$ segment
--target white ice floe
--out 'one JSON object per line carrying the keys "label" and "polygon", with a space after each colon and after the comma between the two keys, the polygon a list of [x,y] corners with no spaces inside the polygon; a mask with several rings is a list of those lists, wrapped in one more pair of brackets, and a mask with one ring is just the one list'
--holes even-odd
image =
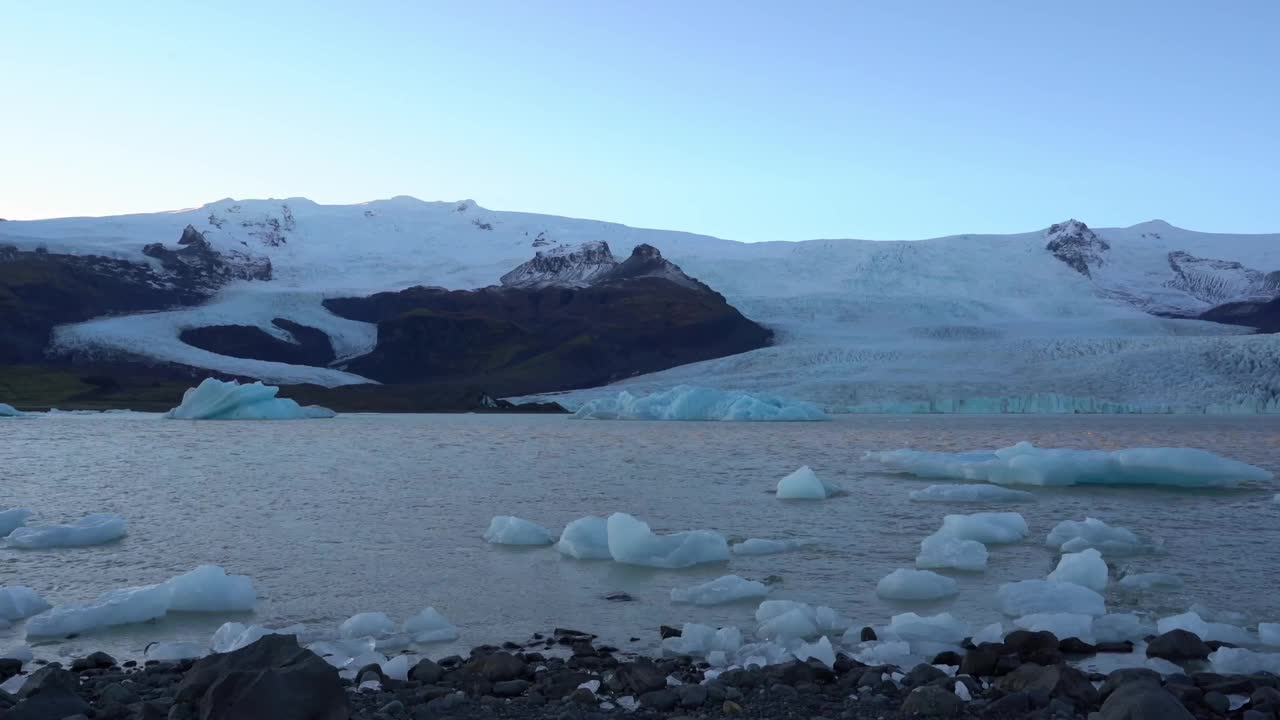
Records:
{"label": "white ice floe", "polygon": [[1234,674],[1245,675],[1265,672],[1275,674],[1280,674],[1280,653],[1267,653],[1255,652],[1241,648],[1231,648],[1223,647],[1210,654],[1208,658],[1212,671],[1221,674]]}
{"label": "white ice floe", "polygon": [[1017,628],[1032,631],[1049,631],[1060,639],[1075,638],[1091,643],[1095,637],[1093,629],[1094,617],[1087,614],[1065,613],[1037,613],[1016,618],[1013,623]]}
{"label": "white ice floe", "polygon": [[1117,581],[1118,585],[1125,588],[1143,590],[1176,589],[1183,586],[1183,580],[1175,575],[1158,572],[1142,573],[1125,575]]}
{"label": "white ice floe", "polygon": [[11,548],[33,549],[92,546],[117,540],[126,534],[126,521],[119,516],[103,513],[95,513],[87,516],[73,523],[66,525],[29,526],[15,528],[5,539],[5,544]]}
{"label": "white ice floe", "polygon": [[608,542],[610,553],[614,560],[620,563],[663,568],[683,568],[699,564],[728,561],[730,554],[728,544],[723,535],[707,530],[686,531],[669,535],[657,535],[652,532],[649,525],[626,513],[614,513],[607,519]]}
{"label": "white ice floe", "polygon": [[954,683],[954,692],[959,699],[964,702],[969,702],[972,700],[972,696],[968,688],[964,682],[958,681]]}
{"label": "white ice floe", "polygon": [[1110,642],[1135,641],[1156,633],[1155,624],[1134,614],[1128,613],[1112,613],[1096,618],[1093,624],[1094,638],[1099,642]]}
{"label": "white ice floe", "polygon": [[869,666],[894,665],[901,667],[911,667],[916,661],[909,643],[905,641],[872,641],[872,642],[856,644],[853,658]]}
{"label": "white ice floe", "polygon": [[1263,622],[1258,625],[1259,636],[1261,643],[1268,646],[1280,647],[1280,623],[1273,623]]}
{"label": "white ice floe", "polygon": [[707,625],[695,623],[684,623],[680,636],[663,639],[662,645],[665,652],[677,655],[706,656],[713,652],[723,652],[729,654],[737,653],[744,644],[742,632],[736,627],[715,628]]}
{"label": "white ice floe", "polygon": [[908,496],[912,501],[925,502],[988,503],[1033,502],[1035,498],[1033,493],[987,484],[960,484],[958,485],[931,485],[924,489],[911,491]]}
{"label": "white ice floe", "polygon": [[209,647],[202,643],[186,641],[162,641],[148,644],[144,651],[144,657],[147,661],[170,662],[203,657],[210,652]]}
{"label": "white ice floe", "polygon": [[1047,580],[1072,583],[1088,588],[1100,593],[1104,592],[1108,583],[1108,568],[1099,551],[1090,547],[1079,552],[1062,554],[1056,568],[1048,576]]}
{"label": "white ice floe", "polygon": [[343,622],[339,627],[339,634],[344,639],[352,639],[368,637],[380,637],[392,634],[396,629],[396,623],[384,612],[366,612],[354,615]]}
{"label": "white ice floe", "polygon": [[921,549],[916,558],[916,567],[922,569],[953,569],[967,571],[981,571],[986,568],[989,554],[985,545],[973,540],[966,540],[939,534],[926,537],[920,544]]}
{"label": "white ice floe", "polygon": [[316,406],[300,406],[295,400],[276,397],[280,387],[265,385],[259,382],[243,385],[236,381],[222,381],[207,377],[200,385],[185,392],[181,404],[167,413],[166,417],[174,419],[201,420],[281,420],[331,418],[337,415],[332,410]]}
{"label": "white ice floe", "polygon": [[751,538],[731,546],[732,553],[736,555],[753,556],[776,554],[787,552],[806,546],[809,542],[802,540],[778,540]]}
{"label": "white ice floe", "polygon": [[831,494],[830,490],[808,465],[801,467],[778,481],[776,494],[779,499],[821,500],[828,498]]}
{"label": "white ice floe", "polygon": [[[375,642],[371,637],[347,640],[323,640],[310,643],[305,647],[322,658],[332,666],[341,670],[350,667],[356,658],[380,663],[385,661],[385,657],[380,657],[374,652]],[[358,669],[369,662],[363,662],[351,669]]]}
{"label": "white ice floe", "polygon": [[383,672],[390,679],[404,682],[408,680],[408,674],[410,670],[419,659],[410,655],[401,654],[394,657],[380,665]]}
{"label": "white ice floe", "polygon": [[894,639],[912,642],[925,640],[958,645],[971,634],[971,626],[967,623],[956,619],[949,613],[943,613],[931,616],[921,616],[913,612],[909,612],[892,616],[890,622],[879,635],[883,639]]}
{"label": "white ice floe", "polygon": [[31,511],[25,508],[13,508],[5,510],[0,510],[0,538],[4,538],[16,529],[25,525],[26,520],[32,515]]}
{"label": "white ice floe", "polygon": [[1217,641],[1230,643],[1236,645],[1254,645],[1257,641],[1254,635],[1244,628],[1229,623],[1207,621],[1199,614],[1195,612],[1189,612],[1178,615],[1162,618],[1157,621],[1157,632],[1163,634],[1175,629],[1181,629],[1193,633],[1206,641]]}
{"label": "white ice floe", "polygon": [[1142,542],[1136,534],[1126,528],[1110,526],[1104,522],[1088,516],[1084,521],[1069,520],[1061,522],[1050,531],[1046,538],[1046,544],[1063,552],[1078,552],[1088,548],[1096,549],[1105,555],[1124,555],[1138,552],[1142,547]]}
{"label": "white ice floe", "polygon": [[736,575],[726,575],[706,583],[686,588],[675,588],[670,591],[672,603],[705,606],[719,605],[749,599],[758,599],[766,596],[769,590],[762,582],[746,580]]}
{"label": "white ice floe", "polygon": [[817,660],[829,668],[834,666],[836,659],[835,651],[829,639],[824,636],[811,643],[807,642],[802,643],[792,652],[798,660]]}
{"label": "white ice floe", "polygon": [[1269,471],[1241,462],[1224,458],[1204,450],[1189,448],[1133,448],[1112,451],[1038,448],[1026,441],[999,450],[952,453],[903,450],[866,453],[867,458],[917,476],[982,481],[1003,485],[1016,484],[1050,486],[1079,485],[1159,485],[1183,487],[1231,487],[1243,482],[1266,482],[1273,477]]}
{"label": "white ice floe", "polygon": [[757,608],[755,615],[758,625],[756,636],[763,639],[809,639],[821,635],[842,633],[850,627],[851,621],[841,615],[831,608],[823,606],[813,606],[795,601],[785,600],[769,600],[761,603]]}
{"label": "white ice floe", "polygon": [[630,420],[770,421],[816,421],[829,419],[822,409],[812,403],[788,400],[766,395],[754,395],[743,392],[726,391],[682,385],[670,390],[637,396],[623,390],[616,396],[591,400],[582,405],[572,417],[579,419]]}
{"label": "white ice floe", "polygon": [[886,599],[910,601],[932,600],[951,596],[958,593],[958,586],[955,580],[930,571],[899,568],[883,578],[877,584],[876,591],[879,596]]}
{"label": "white ice floe", "polygon": [[555,542],[555,538],[549,530],[531,521],[511,516],[495,516],[484,534],[484,539],[491,544],[516,545],[546,545]]}
{"label": "white ice floe", "polygon": [[1013,617],[1019,617],[1043,613],[1068,613],[1100,616],[1106,614],[1105,601],[1102,595],[1088,588],[1076,584],[1043,580],[1025,580],[1001,585],[997,591],[996,598],[999,609],[1003,614]]}
{"label": "white ice floe", "polygon": [[12,406],[4,403],[0,403],[0,418],[17,417],[21,417],[25,415]]}
{"label": "white ice floe", "polygon": [[1003,641],[1005,634],[1002,624],[998,622],[985,626],[972,637],[972,642],[976,644],[987,643],[998,643]]}
{"label": "white ice floe", "polygon": [[612,559],[609,547],[608,523],[604,517],[588,516],[572,521],[564,528],[556,547],[560,553],[580,560],[597,559]]}
{"label": "white ice floe", "polygon": [[457,639],[459,635],[457,628],[433,607],[428,607],[407,619],[402,626],[402,632],[412,637],[413,641],[417,643],[451,642]]}
{"label": "white ice floe", "polygon": [[35,615],[46,610],[51,607],[38,593],[29,587],[21,586],[6,586],[0,588],[0,622],[18,620]]}
{"label": "white ice floe", "polygon": [[981,512],[983,513],[945,515],[941,529],[937,531],[936,535],[974,541],[986,544],[1002,544],[1019,542],[1026,537],[1029,531],[1028,526],[1023,516],[1015,512]]}
{"label": "white ice floe", "polygon": [[55,607],[29,619],[26,629],[29,637],[73,635],[107,627],[147,621],[161,617],[170,611],[209,612],[230,612],[251,609],[255,597],[251,582],[246,576],[229,576],[218,566],[202,566],[193,571],[158,584],[113,590],[102,594],[92,602]]}

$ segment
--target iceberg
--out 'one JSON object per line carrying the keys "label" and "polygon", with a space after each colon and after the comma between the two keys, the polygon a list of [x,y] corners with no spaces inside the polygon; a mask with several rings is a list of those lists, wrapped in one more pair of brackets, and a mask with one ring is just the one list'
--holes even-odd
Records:
{"label": "iceberg", "polygon": [[649,525],[626,513],[614,513],[607,520],[608,544],[611,556],[615,561],[626,564],[672,569],[689,567],[698,564],[728,561],[730,554],[728,544],[723,535],[707,530],[687,531],[664,536],[656,535],[651,531]]}
{"label": "iceberg", "polygon": [[1182,579],[1177,576],[1166,573],[1154,572],[1152,573],[1142,573],[1126,575],[1117,581],[1118,585],[1125,588],[1142,590],[1175,589],[1182,587],[1183,583]]}
{"label": "iceberg", "polygon": [[1093,624],[1094,635],[1097,642],[1121,642],[1126,640],[1135,641],[1155,634],[1155,625],[1131,613],[1111,613],[1097,618]]}
{"label": "iceberg", "polygon": [[1100,520],[1088,517],[1083,521],[1064,521],[1055,526],[1046,537],[1046,544],[1063,552],[1078,552],[1090,548],[1096,549],[1104,554],[1113,555],[1133,554],[1141,548],[1142,543],[1136,534],[1125,528],[1110,526]]}
{"label": "iceberg", "polygon": [[811,403],[734,391],[725,391],[681,385],[667,391],[637,396],[625,391],[612,398],[600,398],[586,402],[571,417],[575,419],[630,420],[735,421],[820,421],[830,419],[822,409]]}
{"label": "iceberg", "polygon": [[997,622],[986,625],[972,637],[972,642],[976,645],[980,645],[983,643],[1002,643],[1005,636],[1002,623]]}
{"label": "iceberg", "polygon": [[772,600],[763,602],[756,608],[755,617],[759,626],[756,633],[761,639],[806,639],[821,635],[842,633],[849,628],[851,622],[831,608],[823,606],[814,607],[807,604],[788,600]]}
{"label": "iceberg", "polygon": [[1280,623],[1270,623],[1264,622],[1258,624],[1259,637],[1263,645],[1280,647]]}
{"label": "iceberg", "polygon": [[1028,526],[1022,515],[1014,512],[985,512],[964,515],[960,514],[946,515],[941,528],[937,531],[936,535],[965,540],[970,540],[985,544],[1003,544],[1019,542],[1026,537],[1029,531]]}
{"label": "iceberg", "polygon": [[828,488],[810,467],[805,465],[780,480],[777,485],[777,498],[784,499],[819,500],[826,499],[831,494]]}
{"label": "iceberg", "polygon": [[51,606],[33,589],[23,586],[0,587],[0,621],[14,621],[29,617],[48,610]]}
{"label": "iceberg", "polygon": [[817,660],[827,667],[832,668],[836,661],[836,655],[829,639],[825,636],[812,643],[803,642],[792,652],[798,661]]}
{"label": "iceberg", "polygon": [[756,581],[748,581],[736,575],[727,575],[708,582],[687,588],[675,588],[670,591],[671,602],[679,604],[692,604],[702,606],[719,605],[749,599],[761,598],[767,595],[768,589],[763,583]]}
{"label": "iceberg", "polygon": [[960,539],[940,534],[936,534],[927,537],[920,542],[921,549],[916,559],[916,567],[922,569],[951,569],[967,571],[982,571],[986,568],[989,554],[985,545],[978,541]]}
{"label": "iceberg", "polygon": [[581,560],[600,559],[613,559],[609,549],[608,523],[604,517],[588,516],[570,522],[564,529],[556,547],[561,554]]}
{"label": "iceberg", "polygon": [[958,593],[958,586],[955,580],[926,570],[915,570],[899,568],[880,580],[875,590],[879,596],[886,599],[909,601],[917,601],[932,600],[951,596]]}
{"label": "iceberg", "polygon": [[428,607],[408,618],[401,627],[403,632],[411,636],[414,642],[420,643],[451,642],[459,638],[458,629],[433,607]]}
{"label": "iceberg", "polygon": [[865,457],[900,471],[923,477],[983,481],[1000,485],[1014,484],[1048,486],[1091,485],[1157,485],[1179,487],[1232,487],[1244,482],[1267,482],[1274,476],[1269,471],[1203,450],[1191,448],[1132,448],[1112,451],[1038,448],[1026,441],[999,450],[956,453],[915,451],[908,449],[867,453]]}
{"label": "iceberg", "polygon": [[776,540],[753,538],[732,545],[731,550],[735,555],[754,556],[784,553],[806,546],[808,542],[800,540]]}
{"label": "iceberg", "polygon": [[355,639],[367,637],[380,637],[393,634],[397,626],[386,613],[378,612],[368,612],[355,614],[342,623],[339,628],[339,634],[344,639]]}
{"label": "iceberg", "polygon": [[98,513],[89,515],[69,525],[54,525],[15,528],[5,539],[5,544],[11,548],[34,549],[93,546],[117,540],[126,534],[126,520],[113,514]]}
{"label": "iceberg", "polygon": [[550,531],[545,528],[530,521],[511,516],[495,516],[483,536],[486,541],[493,544],[514,545],[543,545],[552,544],[555,540]]}
{"label": "iceberg", "polygon": [[1213,641],[1224,642],[1236,645],[1252,645],[1256,643],[1254,636],[1244,628],[1223,622],[1211,622],[1204,619],[1196,612],[1192,611],[1179,615],[1162,618],[1157,621],[1157,632],[1162,635],[1175,629],[1186,630],[1198,636],[1204,641]]}
{"label": "iceberg", "polygon": [[664,651],[678,655],[706,656],[713,652],[730,653],[737,653],[743,647],[743,635],[737,627],[728,627],[717,629],[707,625],[695,623],[684,623],[680,636],[664,639],[662,645]]}
{"label": "iceberg", "polygon": [[958,620],[949,613],[943,613],[931,616],[922,616],[911,612],[892,616],[889,625],[885,627],[882,636],[886,639],[893,638],[910,642],[923,641],[932,641],[955,645],[959,645],[965,638],[970,637],[971,628],[969,624]]}
{"label": "iceberg", "polygon": [[1080,552],[1063,554],[1056,568],[1048,575],[1047,580],[1071,583],[1085,587],[1100,593],[1105,591],[1108,581],[1108,568],[1099,551],[1091,547]]}
{"label": "iceberg", "polygon": [[921,490],[915,490],[909,493],[910,500],[920,502],[994,503],[1027,502],[1034,501],[1035,497],[1032,493],[988,484],[954,484],[952,485],[931,485]]}
{"label": "iceberg", "polygon": [[1094,633],[1093,629],[1094,619],[1093,615],[1072,613],[1037,613],[1016,618],[1013,623],[1018,629],[1033,631],[1049,631],[1060,639],[1076,638],[1086,642],[1092,642],[1094,638]]}
{"label": "iceberg", "polygon": [[31,516],[32,512],[24,508],[13,508],[0,511],[0,538],[4,538],[16,529],[25,525],[26,520]]}
{"label": "iceberg", "polygon": [[1222,647],[1209,655],[1208,660],[1212,671],[1223,675],[1252,675],[1261,673],[1280,674],[1280,653],[1268,653],[1254,652],[1246,649]]}
{"label": "iceberg", "polygon": [[1076,584],[1044,580],[1025,580],[1017,582],[1002,584],[997,591],[996,598],[1000,611],[1011,618],[1048,613],[1066,613],[1099,616],[1106,614],[1104,597],[1093,590]]}
{"label": "iceberg", "polygon": [[228,575],[223,567],[212,565],[203,565],[185,574],[173,578],[166,582],[171,594],[169,611],[182,612],[245,612],[253,610],[257,599],[256,591],[250,578],[243,575]]}
{"label": "iceberg", "polygon": [[25,414],[17,410],[12,406],[4,403],[0,403],[0,418],[13,417],[23,417]]}
{"label": "iceberg", "polygon": [[200,385],[185,392],[181,404],[167,413],[165,417],[173,419],[202,420],[281,420],[331,418],[337,416],[332,410],[316,406],[301,406],[294,400],[276,397],[280,387],[264,385],[260,382],[243,385],[236,381],[221,381],[208,377]]}

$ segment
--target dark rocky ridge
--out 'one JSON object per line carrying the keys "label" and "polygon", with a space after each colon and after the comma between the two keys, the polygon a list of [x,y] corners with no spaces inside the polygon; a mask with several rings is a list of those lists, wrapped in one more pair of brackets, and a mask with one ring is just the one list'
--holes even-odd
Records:
{"label": "dark rocky ridge", "polygon": [[271,335],[259,327],[238,325],[210,326],[186,329],[179,335],[181,342],[222,355],[299,365],[325,366],[333,362],[336,356],[330,338],[321,330],[276,317],[271,324],[290,333],[296,342],[290,342]]}
{"label": "dark rocky ridge", "polygon": [[1065,222],[1052,225],[1046,233],[1047,242],[1046,249],[1063,262],[1084,276],[1091,277],[1091,270],[1104,264],[1104,254],[1110,249],[1110,245],[1095,234],[1085,223],[1072,219]]}
{"label": "dark rocky ridge", "polygon": [[1199,319],[1226,324],[1255,328],[1260,333],[1280,333],[1280,297],[1266,302],[1236,302],[1224,304],[1213,308],[1201,314]]}

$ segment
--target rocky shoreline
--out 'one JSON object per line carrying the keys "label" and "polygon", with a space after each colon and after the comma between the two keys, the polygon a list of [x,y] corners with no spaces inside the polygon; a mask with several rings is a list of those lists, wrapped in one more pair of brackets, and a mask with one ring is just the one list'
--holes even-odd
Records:
{"label": "rocky shoreline", "polygon": [[[869,666],[842,654],[831,667],[816,659],[725,671],[707,680],[708,664],[692,657],[640,657],[596,642],[596,635],[558,628],[524,642],[474,648],[468,657],[417,660],[403,680],[391,678],[376,664],[343,674],[289,635],[269,635],[237,651],[177,662],[122,662],[100,652],[74,660],[67,669],[56,663],[33,666],[15,696],[0,690],[0,720],[429,720],[433,718],[599,720],[613,716],[644,718],[778,718],[884,720],[895,718],[1035,718],[1041,720],[1170,720],[1205,719],[1275,720],[1280,714],[1280,678],[1272,674],[1225,675],[1193,669],[1213,647],[1187,631],[1176,630],[1150,640],[1146,655],[1189,665],[1187,673],[1162,675],[1148,668],[1126,668],[1105,675],[1080,671],[1068,661],[1099,652],[1131,652],[1132,643],[1093,646],[1046,632],[1014,631],[1000,643],[964,644],[964,652],[948,652],[915,667]],[[0,682],[24,673],[18,661],[0,661]],[[664,638],[680,632],[664,626]]]}

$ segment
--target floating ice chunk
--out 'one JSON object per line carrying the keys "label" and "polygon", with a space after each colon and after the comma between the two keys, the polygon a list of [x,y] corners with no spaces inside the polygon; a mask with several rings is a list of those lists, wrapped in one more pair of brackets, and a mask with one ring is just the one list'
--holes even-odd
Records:
{"label": "floating ice chunk", "polygon": [[1249,624],[1250,620],[1249,616],[1242,612],[1227,610],[1215,609],[1200,603],[1195,603],[1187,610],[1197,614],[1203,619],[1210,622],[1225,623],[1230,625],[1243,626]]}
{"label": "floating ice chunk", "polygon": [[1250,632],[1241,627],[1225,623],[1205,621],[1197,612],[1189,612],[1179,615],[1158,619],[1157,624],[1158,633],[1163,634],[1175,629],[1182,629],[1195,634],[1205,641],[1214,641],[1225,642],[1237,645],[1250,645],[1255,643],[1255,639]]}
{"label": "floating ice chunk", "polygon": [[1280,647],[1280,623],[1270,623],[1264,622],[1258,624],[1260,640],[1263,645]]}
{"label": "floating ice chunk", "polygon": [[236,381],[223,382],[213,378],[206,378],[200,385],[185,392],[181,404],[167,413],[165,417],[175,419],[202,420],[279,420],[331,418],[337,415],[332,410],[316,406],[300,406],[295,400],[276,397],[279,388],[258,382],[242,385]]}
{"label": "floating ice chunk", "polygon": [[555,539],[549,530],[530,521],[512,516],[495,516],[484,534],[484,539],[491,544],[518,545],[545,545],[553,543]]}
{"label": "floating ice chunk", "polygon": [[831,494],[828,488],[810,467],[805,465],[780,480],[777,485],[777,498],[784,499],[819,500],[826,499]]}
{"label": "floating ice chunk", "polygon": [[1088,548],[1094,548],[1107,555],[1115,555],[1130,554],[1138,551],[1142,543],[1136,534],[1125,528],[1110,526],[1100,520],[1088,517],[1083,521],[1068,520],[1061,522],[1052,529],[1046,538],[1046,544],[1063,552],[1078,552]]}
{"label": "floating ice chunk", "polygon": [[850,621],[829,607],[821,606],[816,607],[790,600],[763,601],[757,608],[755,616],[758,623],[757,636],[763,639],[779,638],[804,639],[826,634],[841,633],[849,627]]}
{"label": "floating ice chunk", "polygon": [[1130,613],[1114,613],[1104,615],[1096,619],[1093,624],[1094,637],[1099,642],[1110,642],[1135,641],[1154,634],[1156,629],[1154,624]]}
{"label": "floating ice chunk", "polygon": [[973,644],[990,643],[999,643],[1003,641],[1005,634],[1001,623],[997,622],[988,625],[984,627],[972,637]]}
{"label": "floating ice chunk", "polygon": [[354,615],[342,623],[339,628],[339,633],[342,638],[349,639],[368,637],[378,637],[393,634],[396,628],[394,621],[385,613],[379,612],[366,612]]}
{"label": "floating ice chunk", "polygon": [[1068,613],[1100,616],[1106,613],[1104,597],[1092,590],[1076,584],[1044,580],[1026,580],[1001,585],[997,592],[997,603],[1001,612],[1012,617],[1018,617],[1043,613]]}
{"label": "floating ice chunk", "polygon": [[902,667],[908,666],[913,658],[909,643],[905,641],[880,641],[861,644],[853,657],[864,664],[870,666],[896,665]]}
{"label": "floating ice chunk", "polygon": [[749,599],[761,598],[767,595],[768,589],[762,582],[746,580],[736,575],[727,575],[705,583],[687,588],[672,588],[670,595],[673,603],[707,606],[724,604]]}
{"label": "floating ice chunk", "polygon": [[418,659],[409,655],[401,654],[381,664],[381,668],[383,672],[388,678],[403,682],[408,680],[408,673]]}
{"label": "floating ice chunk", "polygon": [[931,485],[924,489],[910,492],[909,497],[912,501],[925,502],[990,503],[1026,502],[1034,501],[1035,496],[1031,493],[988,484],[961,484],[959,485]]}
{"label": "floating ice chunk", "polygon": [[1105,591],[1108,581],[1108,568],[1099,551],[1090,547],[1080,552],[1063,554],[1056,568],[1048,576],[1047,580],[1072,583],[1088,588],[1100,593]]}
{"label": "floating ice chunk", "polygon": [[1183,581],[1177,576],[1166,573],[1155,572],[1126,575],[1117,581],[1118,585],[1125,588],[1145,590],[1162,589],[1174,589],[1182,587]]}
{"label": "floating ice chunk", "polygon": [[1265,482],[1273,478],[1270,472],[1248,464],[1224,458],[1203,450],[1187,448],[1135,448],[1112,451],[1038,448],[1026,441],[998,450],[958,453],[926,452],[907,450],[867,453],[866,458],[918,476],[983,481],[1004,485],[1017,484],[1051,486],[1080,485],[1159,485],[1183,487],[1231,487],[1243,482]]}
{"label": "floating ice chunk", "polygon": [[810,543],[800,540],[774,540],[753,538],[733,545],[731,549],[734,554],[748,556],[776,554],[786,552],[803,547]]}
{"label": "floating ice chunk", "polygon": [[942,526],[934,535],[970,540],[986,544],[996,544],[1015,543],[1025,538],[1029,531],[1024,517],[1017,512],[983,512],[970,514],[951,514],[944,517]]}
{"label": "floating ice chunk", "polygon": [[801,643],[794,653],[795,657],[800,660],[816,659],[829,668],[833,667],[836,660],[835,652],[828,638],[824,636],[811,643]]}
{"label": "floating ice chunk", "polygon": [[893,616],[886,628],[887,635],[911,642],[925,640],[957,645],[970,635],[970,625],[955,618],[949,613],[943,613],[931,616],[922,616],[910,612]]}
{"label": "floating ice chunk", "polygon": [[23,417],[25,414],[17,410],[12,406],[4,403],[0,403],[0,418],[11,417]]}
{"label": "floating ice chunk", "polygon": [[651,532],[649,525],[625,513],[615,513],[607,519],[608,543],[611,555],[615,561],[628,564],[664,568],[681,568],[701,564],[727,561],[730,555],[728,545],[723,535],[707,530],[688,531],[660,537]]}
{"label": "floating ice chunk", "polygon": [[819,407],[811,403],[784,399],[765,395],[754,395],[743,392],[731,392],[681,385],[667,391],[639,396],[624,391],[611,398],[601,398],[585,402],[571,418],[578,419],[625,420],[693,420],[716,421],[816,421],[830,419]]}
{"label": "floating ice chunk", "polygon": [[30,510],[23,508],[14,508],[0,511],[0,538],[4,538],[16,529],[23,526],[32,513]]}
{"label": "floating ice chunk", "polygon": [[357,657],[367,656],[373,653],[375,644],[372,638],[360,638],[351,640],[337,640],[319,641],[306,645],[307,649],[318,655],[335,668],[342,669],[350,665],[353,659]]}
{"label": "floating ice chunk", "polygon": [[958,586],[955,580],[926,570],[915,570],[899,568],[881,579],[877,585],[876,591],[879,596],[886,599],[912,601],[933,600],[958,594]]}
{"label": "floating ice chunk", "polygon": [[26,628],[28,637],[64,636],[84,633],[96,629],[146,621],[162,617],[169,609],[172,599],[172,589],[164,583],[114,590],[104,593],[89,603],[56,607],[35,616],[28,623]]}
{"label": "floating ice chunk", "polygon": [[605,518],[594,516],[587,516],[571,522],[564,528],[556,548],[560,553],[580,560],[597,559],[613,559],[609,550],[607,522]]}
{"label": "floating ice chunk", "polygon": [[713,650],[717,629],[704,624],[694,623],[685,623],[682,627],[681,635],[664,639],[662,645],[664,651],[677,655],[704,656]]}
{"label": "floating ice chunk", "polygon": [[21,586],[0,587],[0,621],[8,621],[19,620],[43,612],[51,607],[38,593],[29,587]]}
{"label": "floating ice chunk", "polygon": [[1088,642],[1093,640],[1094,636],[1093,627],[1094,619],[1092,615],[1069,613],[1038,613],[1020,617],[1014,620],[1014,625],[1020,629],[1032,631],[1049,631],[1060,639],[1075,638]]}
{"label": "floating ice chunk", "polygon": [[24,664],[34,660],[34,653],[30,645],[24,644],[0,648],[0,659],[5,659],[16,660]]}
{"label": "floating ice chunk", "polygon": [[1239,648],[1231,648],[1223,647],[1209,655],[1208,659],[1212,671],[1227,675],[1248,675],[1265,672],[1275,674],[1280,674],[1280,653],[1261,653]]}
{"label": "floating ice chunk", "polygon": [[980,542],[936,534],[925,538],[920,544],[922,549],[916,558],[916,567],[922,569],[952,569],[968,571],[981,571],[986,568],[989,554],[986,547]]}
{"label": "floating ice chunk", "polygon": [[126,521],[122,518],[113,514],[98,513],[89,515],[69,525],[53,525],[16,528],[5,538],[5,542],[9,547],[27,549],[92,546],[112,541],[123,537],[126,533]]}
{"label": "floating ice chunk", "polygon": [[243,575],[228,575],[222,567],[214,565],[203,565],[190,572],[173,578],[165,583],[171,590],[171,603],[168,611],[189,612],[229,612],[252,611],[257,599],[256,591],[250,578]]}
{"label": "floating ice chunk", "polygon": [[164,641],[149,643],[144,651],[144,658],[149,661],[170,662],[188,659],[201,658],[209,653],[209,648],[201,643],[182,641]]}
{"label": "floating ice chunk", "polygon": [[432,607],[428,607],[406,620],[402,626],[402,632],[411,635],[416,643],[452,642],[460,636],[457,629],[440,613]]}

